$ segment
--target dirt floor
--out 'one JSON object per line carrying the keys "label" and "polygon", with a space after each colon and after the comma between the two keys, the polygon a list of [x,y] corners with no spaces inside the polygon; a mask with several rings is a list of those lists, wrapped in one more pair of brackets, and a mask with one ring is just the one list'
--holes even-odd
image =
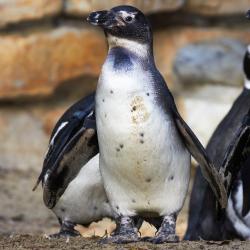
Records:
{"label": "dirt floor", "polygon": [[206,241],[193,242],[183,241],[179,243],[173,243],[157,245],[142,242],[119,245],[115,244],[104,245],[99,243],[100,238],[86,238],[80,237],[74,238],[67,240],[66,239],[48,240],[41,236],[19,235],[8,237],[0,236],[0,249],[97,249],[128,249],[132,250],[155,249],[183,249],[187,250],[192,249],[218,249],[222,250],[227,249],[250,249],[250,242],[235,241],[213,242],[204,242]]}
{"label": "dirt floor", "polygon": [[[153,245],[149,243],[140,242],[135,244],[117,245],[103,245],[99,244],[100,238],[93,238],[93,235],[98,236],[104,236],[106,229],[109,233],[116,227],[110,220],[106,219],[98,223],[92,223],[89,228],[78,226],[76,229],[81,233],[83,237],[72,238],[68,241],[65,239],[49,240],[44,236],[46,235],[58,232],[58,223],[53,213],[44,206],[42,199],[42,192],[41,188],[34,192],[31,191],[38,175],[39,170],[7,170],[0,166],[0,249],[92,249],[141,249],[197,249],[250,249],[250,242],[242,242],[238,241],[228,242],[207,242],[203,241],[195,242],[187,242],[183,241],[176,244]],[[188,198],[184,207],[178,218],[177,227],[177,234],[182,238],[185,232],[187,223],[187,218]],[[153,227],[145,223],[141,229],[142,236],[153,236],[155,232]]]}

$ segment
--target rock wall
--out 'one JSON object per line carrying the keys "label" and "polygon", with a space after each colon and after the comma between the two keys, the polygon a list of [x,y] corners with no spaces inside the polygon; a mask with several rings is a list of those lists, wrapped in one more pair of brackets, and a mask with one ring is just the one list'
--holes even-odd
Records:
{"label": "rock wall", "polygon": [[[99,1],[95,0],[0,0],[0,191],[0,233],[26,232],[31,233],[45,232],[50,233],[55,232],[58,225],[54,216],[43,204],[41,189],[33,193],[31,191],[41,167],[51,131],[57,120],[68,106],[95,89],[100,69],[105,57],[107,49],[103,34],[100,30],[89,25],[84,21],[90,11],[111,7],[120,4],[128,4],[135,5],[147,14],[152,24],[154,32],[154,47],[156,62],[173,93],[182,115],[201,140],[205,144],[216,126],[231,106],[233,101],[241,91],[244,77],[242,71],[242,58],[247,45],[250,41],[250,23],[243,17],[250,6],[250,0],[118,0]],[[177,233],[183,236],[186,225],[187,204],[185,205],[177,225]]]}
{"label": "rock wall", "polygon": [[225,0],[157,0],[153,1],[141,0],[98,1],[78,0],[0,0],[0,136],[1,140],[0,151],[0,168],[7,169],[34,169],[37,173],[40,169],[50,133],[56,121],[66,108],[76,100],[94,90],[101,67],[106,54],[107,48],[102,32],[97,28],[91,27],[84,20],[90,11],[99,9],[108,8],[120,4],[128,4],[136,6],[147,14],[152,23],[154,32],[154,46],[156,63],[174,94],[182,114],[201,140],[205,144],[214,128],[230,107],[233,101],[240,92],[243,84],[242,59],[246,45],[250,42],[249,23],[244,17],[245,13],[250,5],[250,0],[229,1]]}

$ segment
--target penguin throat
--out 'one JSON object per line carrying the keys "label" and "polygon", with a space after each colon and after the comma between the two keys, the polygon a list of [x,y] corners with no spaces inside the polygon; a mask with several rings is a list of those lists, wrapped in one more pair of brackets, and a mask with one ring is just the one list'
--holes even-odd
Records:
{"label": "penguin throat", "polygon": [[109,50],[115,47],[120,47],[125,48],[130,51],[140,56],[141,57],[147,57],[151,52],[150,46],[147,44],[139,43],[139,42],[127,39],[114,36],[109,34],[107,37],[108,42],[109,46]]}

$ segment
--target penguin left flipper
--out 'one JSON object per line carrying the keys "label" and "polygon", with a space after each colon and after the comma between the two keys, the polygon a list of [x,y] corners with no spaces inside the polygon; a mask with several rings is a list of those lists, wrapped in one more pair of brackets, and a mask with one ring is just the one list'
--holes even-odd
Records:
{"label": "penguin left flipper", "polygon": [[64,191],[80,170],[87,162],[91,158],[96,155],[99,151],[95,126],[94,101],[94,93],[76,103],[68,109],[57,123],[53,131],[50,139],[49,148],[44,161],[42,171],[38,179],[37,183],[34,189],[36,188],[40,181],[42,181],[43,187],[43,197],[45,205],[49,208],[53,208]]}
{"label": "penguin left flipper", "polygon": [[238,130],[234,138],[231,142],[225,154],[221,170],[223,173],[223,175],[229,177],[225,179],[225,183],[227,190],[228,195],[229,195],[233,185],[238,176],[241,170],[241,176],[243,188],[243,201],[242,216],[244,216],[248,213],[250,209],[249,186],[249,176],[248,171],[244,171],[244,167],[247,160],[250,156],[250,109],[244,118],[241,126]]}

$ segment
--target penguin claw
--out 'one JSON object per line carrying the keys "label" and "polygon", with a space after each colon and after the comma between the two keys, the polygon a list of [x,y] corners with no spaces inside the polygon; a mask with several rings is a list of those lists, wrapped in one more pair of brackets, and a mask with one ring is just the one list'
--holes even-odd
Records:
{"label": "penguin claw", "polygon": [[48,239],[55,239],[62,238],[66,238],[66,239],[70,237],[74,237],[81,236],[79,235],[81,234],[76,231],[61,231],[58,233],[52,234],[46,237]]}
{"label": "penguin claw", "polygon": [[175,243],[179,242],[179,237],[177,235],[173,234],[165,235],[161,234],[159,235],[158,235],[154,237],[145,237],[141,239],[144,241],[149,242],[155,244],[171,243]]}
{"label": "penguin claw", "polygon": [[124,244],[128,243],[137,242],[139,241],[139,238],[137,234],[126,234],[124,235],[115,235],[101,239],[99,243],[104,244],[116,243],[117,244]]}

